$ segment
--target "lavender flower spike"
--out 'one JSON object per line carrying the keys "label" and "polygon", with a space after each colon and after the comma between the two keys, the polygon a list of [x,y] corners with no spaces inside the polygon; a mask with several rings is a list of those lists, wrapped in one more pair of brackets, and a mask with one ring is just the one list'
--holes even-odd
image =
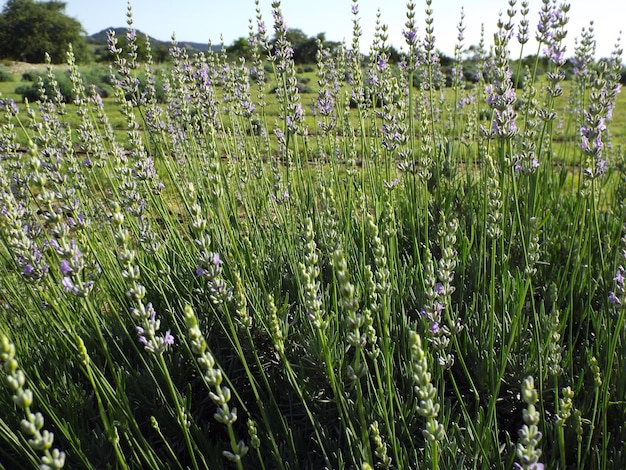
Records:
{"label": "lavender flower spike", "polygon": [[138,340],[144,347],[147,352],[154,354],[162,354],[169,346],[173,345],[175,340],[169,329],[163,336],[158,336],[157,333],[160,327],[160,320],[156,320],[156,312],[149,302],[144,309],[133,309],[132,314],[140,319],[140,325],[135,328],[138,335]]}

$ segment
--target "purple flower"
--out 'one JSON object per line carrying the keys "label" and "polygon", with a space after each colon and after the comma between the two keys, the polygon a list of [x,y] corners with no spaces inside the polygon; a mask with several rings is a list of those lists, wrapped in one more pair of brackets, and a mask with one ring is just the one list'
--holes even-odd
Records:
{"label": "purple flower", "polygon": [[209,258],[214,266],[218,267],[219,266],[223,263],[220,257],[219,253],[215,252],[209,254]]}
{"label": "purple flower", "polygon": [[141,343],[145,346],[149,345],[148,344],[148,342],[145,336],[145,331],[142,327],[138,326],[137,325],[136,330],[139,336],[138,340]]}
{"label": "purple flower", "polygon": [[74,290],[75,287],[72,281],[69,277],[65,276],[62,281],[62,285],[65,290],[70,292]]}
{"label": "purple flower", "polygon": [[532,160],[531,165],[531,171],[533,171],[538,168],[540,164],[539,163],[538,159],[535,156]]}
{"label": "purple flower", "polygon": [[403,32],[403,35],[407,43],[407,44],[411,45],[416,43],[416,40],[417,36],[416,31],[412,30],[407,30]]}
{"label": "purple flower", "polygon": [[34,273],[35,269],[31,264],[27,264],[22,267],[23,274],[24,276],[28,277],[32,275]]}
{"label": "purple flower", "polygon": [[400,183],[398,178],[393,179],[390,183],[385,180],[383,182],[385,188],[391,190]]}
{"label": "purple flower", "polygon": [[65,276],[72,272],[72,268],[68,260],[62,260],[59,264],[61,273]]}
{"label": "purple flower", "polygon": [[625,279],[624,274],[624,269],[621,265],[617,270],[615,277],[613,279],[620,287],[624,287],[624,283]]}
{"label": "purple flower", "polygon": [[621,305],[621,302],[614,292],[610,291],[612,292],[609,292],[609,301],[613,304],[619,306]]}
{"label": "purple flower", "polygon": [[164,339],[164,345],[173,345],[175,340],[174,336],[170,333],[170,330],[167,330]]}
{"label": "purple flower", "polygon": [[19,109],[13,99],[0,99],[0,109],[5,108],[9,113],[13,115],[17,115],[19,113]]}

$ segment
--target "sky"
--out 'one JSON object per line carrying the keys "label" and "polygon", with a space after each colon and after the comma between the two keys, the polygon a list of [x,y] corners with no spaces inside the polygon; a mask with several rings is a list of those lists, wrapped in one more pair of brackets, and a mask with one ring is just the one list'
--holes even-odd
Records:
{"label": "sky", "polygon": [[[255,17],[255,0],[131,0],[135,28],[160,40],[169,40],[174,31],[178,40],[205,43],[219,44],[221,36],[227,46],[239,37],[247,37],[249,20]],[[499,11],[505,13],[508,7],[507,0],[433,0],[436,47],[448,55],[453,55],[461,9],[465,12],[465,47],[479,42],[482,23],[484,24],[486,44],[491,46]],[[288,27],[301,29],[309,37],[324,31],[328,40],[351,42],[352,28],[351,0],[282,0],[281,7]],[[574,39],[580,36],[581,29],[594,21],[598,57],[608,57],[612,51],[626,17],[626,2],[622,0],[570,0],[569,24],[566,57],[574,56]],[[406,2],[402,0],[359,0],[360,20],[362,30],[361,49],[366,53],[373,37],[377,9],[381,11],[381,22],[389,27],[390,42],[398,49],[403,47],[402,31],[406,20]],[[66,0],[66,14],[80,21],[87,33],[92,34],[107,28],[125,26],[127,0]],[[532,38],[538,21],[542,0],[529,0],[531,33]],[[416,0],[418,34],[424,34],[425,0]],[[272,30],[271,0],[260,0],[264,19],[270,32]],[[531,42],[524,47],[523,56],[537,52],[537,43]],[[519,55],[519,48],[515,42],[510,51],[515,58]],[[519,19],[520,0],[518,0],[516,19]]]}

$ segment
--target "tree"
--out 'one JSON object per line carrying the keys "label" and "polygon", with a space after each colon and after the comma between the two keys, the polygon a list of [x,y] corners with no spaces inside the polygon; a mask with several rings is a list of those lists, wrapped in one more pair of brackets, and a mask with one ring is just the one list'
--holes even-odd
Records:
{"label": "tree", "polygon": [[[318,49],[318,39],[321,41],[324,47],[331,49],[338,47],[339,43],[326,41],[325,33],[320,33],[314,37],[309,37],[300,29],[293,28],[286,31],[285,36],[286,39],[290,44],[293,50],[293,59],[295,64],[312,64],[316,62],[316,56]],[[273,46],[277,40],[275,38],[269,43]]]}
{"label": "tree", "polygon": [[76,20],[67,16],[64,12],[66,4],[61,1],[37,2],[33,0],[8,0],[0,15],[0,57],[32,63],[40,63],[44,61],[45,53],[49,53],[52,63],[63,63],[66,59],[65,54],[71,42],[77,61],[85,61],[89,58],[82,25]]}
{"label": "tree", "polygon": [[244,37],[240,37],[235,40],[230,46],[226,47],[226,53],[234,57],[242,57],[248,59],[251,57],[251,49],[248,42],[248,39]]}

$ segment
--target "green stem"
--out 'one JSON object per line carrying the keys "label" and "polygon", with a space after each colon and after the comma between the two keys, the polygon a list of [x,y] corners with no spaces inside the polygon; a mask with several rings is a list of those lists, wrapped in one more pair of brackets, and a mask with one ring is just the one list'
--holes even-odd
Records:
{"label": "green stem", "polygon": [[175,387],[172,380],[166,363],[162,354],[157,354],[157,362],[164,378],[169,392],[174,404],[175,409],[177,414],[177,418],[191,459],[194,470],[200,470],[196,459],[195,450],[193,446],[187,423],[186,413],[180,403],[178,392]]}

